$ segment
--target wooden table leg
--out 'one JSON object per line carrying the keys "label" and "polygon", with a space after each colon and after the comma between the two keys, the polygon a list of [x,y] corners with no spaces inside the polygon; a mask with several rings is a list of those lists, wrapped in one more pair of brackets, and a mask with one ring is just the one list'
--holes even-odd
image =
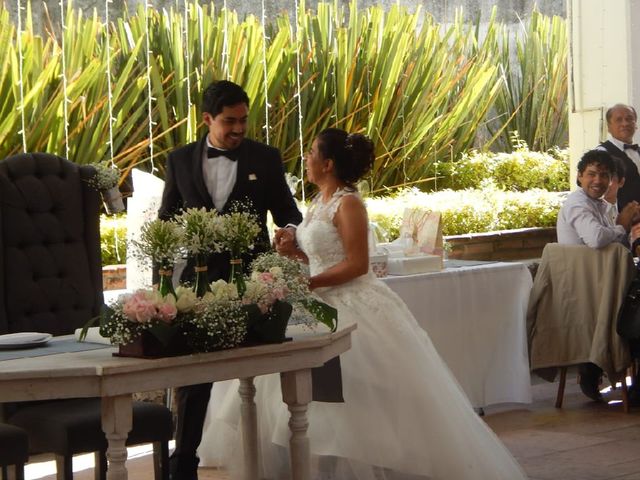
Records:
{"label": "wooden table leg", "polygon": [[257,426],[257,417],[256,406],[254,401],[256,390],[253,381],[254,377],[240,378],[239,394],[241,398],[241,416],[242,434],[244,454],[244,480],[258,480],[258,449]]}
{"label": "wooden table leg", "polygon": [[106,454],[108,462],[107,480],[127,480],[128,474],[125,463],[127,458],[126,441],[128,434],[132,428],[132,399],[131,395],[122,395],[111,397],[102,397],[102,427],[108,442],[108,448]]}
{"label": "wooden table leg", "polygon": [[310,480],[311,476],[310,465],[310,452],[309,439],[307,435],[308,424],[307,413],[307,405],[311,401],[312,391],[311,369],[306,369],[281,373],[281,385],[284,403],[287,403],[291,415],[289,425],[291,432],[290,449],[292,480]]}

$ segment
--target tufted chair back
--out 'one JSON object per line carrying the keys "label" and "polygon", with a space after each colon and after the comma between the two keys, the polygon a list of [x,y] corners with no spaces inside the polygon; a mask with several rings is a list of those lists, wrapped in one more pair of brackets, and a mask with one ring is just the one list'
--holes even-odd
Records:
{"label": "tufted chair back", "polygon": [[98,314],[103,303],[99,222],[100,195],[87,181],[95,173],[92,167],[79,165],[57,156],[43,153],[13,155],[0,163],[0,334],[22,331],[48,332],[56,335],[69,334]]}

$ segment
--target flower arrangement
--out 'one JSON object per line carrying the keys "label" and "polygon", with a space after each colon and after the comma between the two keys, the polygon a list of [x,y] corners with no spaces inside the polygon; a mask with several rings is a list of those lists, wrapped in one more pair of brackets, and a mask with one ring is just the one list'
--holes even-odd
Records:
{"label": "flower arrangement", "polygon": [[241,344],[245,339],[247,331],[247,312],[243,308],[234,285],[220,280],[211,284],[210,289],[202,298],[198,300],[193,310],[194,314],[186,317],[182,325],[186,341],[194,352],[205,352],[235,347]]}
{"label": "flower arrangement", "polygon": [[106,162],[98,162],[89,164],[96,170],[96,174],[90,181],[91,185],[99,191],[105,191],[117,186],[120,179],[121,173],[119,169],[115,165],[109,164]]}
{"label": "flower arrangement", "polygon": [[215,210],[208,210],[204,208],[190,208],[175,217],[175,222],[183,229],[183,242],[188,254],[196,256],[199,255],[207,255],[220,249],[217,239],[220,234],[221,217],[217,214]]}
{"label": "flower arrangement", "polygon": [[100,192],[105,206],[107,214],[114,214],[119,213],[125,210],[124,203],[122,199],[122,195],[118,188],[118,184],[121,174],[120,170],[113,164],[109,164],[105,162],[91,163],[94,168],[96,173],[89,181],[90,185]]}
{"label": "flower arrangement", "polygon": [[247,211],[241,211],[241,206],[237,204],[231,207],[231,211],[220,219],[218,243],[221,250],[230,252],[232,258],[239,258],[244,254],[253,249],[256,240],[261,231],[261,229],[256,215]]}
{"label": "flower arrangement", "polygon": [[159,292],[163,295],[171,294],[176,295],[172,283],[173,267],[176,261],[182,257],[184,233],[180,226],[174,222],[157,219],[146,223],[142,226],[139,240],[133,240],[132,243],[136,250],[136,254],[144,261],[150,260],[159,266],[159,275],[160,279]]}
{"label": "flower arrangement", "polygon": [[288,319],[294,308],[305,312],[317,322],[325,324],[331,331],[335,331],[337,327],[337,310],[329,305],[316,299],[309,290],[309,281],[305,266],[296,260],[281,256],[276,253],[266,253],[257,257],[252,264],[252,272],[250,278],[246,283],[246,290],[242,298],[243,305],[255,305],[257,310],[252,313],[254,317],[259,313],[266,319],[286,315]]}
{"label": "flower arrangement", "polygon": [[162,296],[158,291],[141,289],[131,294],[122,294],[115,303],[104,307],[100,325],[100,334],[110,338],[113,344],[122,345],[131,343],[146,331],[152,333],[161,343],[166,344],[175,333],[177,328],[176,318],[179,312],[176,299],[173,295]]}
{"label": "flower arrangement", "polygon": [[140,239],[132,242],[137,251],[137,255],[139,255],[146,260],[150,259],[153,262],[158,264],[163,268],[172,268],[176,260],[182,257],[184,241],[184,234],[179,225],[174,222],[157,219],[146,223],[141,228]]}
{"label": "flower arrangement", "polygon": [[189,255],[195,258],[195,271],[196,275],[194,289],[198,297],[202,297],[209,289],[208,283],[207,264],[208,257],[211,253],[220,249],[217,240],[220,234],[221,217],[218,216],[216,210],[189,208],[175,218],[175,222],[182,228],[184,245]]}
{"label": "flower arrangement", "polygon": [[170,295],[163,296],[157,290],[141,289],[131,294],[122,294],[114,304],[104,307],[100,322],[100,334],[111,339],[112,344],[121,345],[121,350],[137,342],[147,333],[154,337],[157,344],[166,347],[165,354],[180,354],[196,352],[206,352],[238,346],[244,341],[247,329],[246,322],[247,312],[243,309],[234,286],[222,281],[212,284],[212,291],[202,298],[198,298],[192,289],[182,286],[176,288],[176,296]]}

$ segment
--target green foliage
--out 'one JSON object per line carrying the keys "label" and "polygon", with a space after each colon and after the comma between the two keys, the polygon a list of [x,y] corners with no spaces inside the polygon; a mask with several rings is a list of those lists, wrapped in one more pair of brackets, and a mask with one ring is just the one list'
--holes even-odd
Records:
{"label": "green foliage", "polygon": [[[515,129],[535,149],[566,142],[566,28],[560,20],[533,14],[518,42],[517,65],[511,70],[506,27],[492,19],[480,35],[478,27],[464,22],[460,14],[452,24],[438,24],[430,15],[393,5],[386,13],[381,6],[358,11],[356,0],[346,9],[337,3],[319,3],[316,12],[302,9],[292,25],[287,13],[275,18],[264,33],[261,23],[251,14],[240,22],[235,12],[217,8],[212,4],[186,3],[186,11],[149,9],[148,20],[142,7],[106,26],[95,14],[86,16],[69,1],[62,38],[52,26],[44,38],[34,31],[28,6],[19,38],[4,6],[0,11],[0,158],[23,151],[23,139],[28,151],[45,151],[65,156],[79,163],[113,160],[125,175],[136,165],[163,173],[165,152],[199,137],[201,91],[214,79],[227,78],[243,85],[252,101],[249,116],[249,135],[281,149],[288,172],[301,172],[301,152],[322,128],[333,126],[370,135],[377,148],[377,158],[369,180],[372,191],[423,182],[431,175],[433,163],[457,159],[477,142],[477,133],[492,118],[488,125],[499,142]],[[62,39],[64,43],[68,133],[66,142],[62,66]],[[24,139],[20,112],[25,111]],[[110,103],[113,110],[112,121],[107,112]]]}
{"label": "green foliage", "polygon": [[515,131],[529,145],[535,150],[546,150],[558,145],[563,146],[567,143],[568,125],[568,78],[567,61],[569,50],[569,45],[566,21],[560,17],[547,17],[534,10],[529,20],[516,35],[515,45],[517,61],[511,61],[513,56],[512,47],[506,30],[502,30],[501,44],[499,49],[501,76],[503,82],[493,107],[495,118],[488,126],[497,141],[497,148],[508,151],[511,145],[509,136]]}
{"label": "green foliage", "polygon": [[415,189],[406,189],[391,197],[374,197],[366,199],[370,220],[388,232],[390,239],[398,238],[403,214],[405,208],[419,207],[442,212],[443,235],[453,235],[484,232],[536,226],[541,227],[550,227],[555,226],[558,212],[565,194],[537,189],[522,192],[504,191],[489,181],[482,184],[482,189],[469,189],[457,191],[447,190],[430,193],[421,192]]}
{"label": "green foliage", "polygon": [[555,149],[547,153],[530,151],[525,144],[521,143],[519,147],[511,153],[472,152],[463,154],[459,161],[439,163],[435,166],[438,178],[436,185],[440,188],[450,188],[454,190],[470,189],[477,188],[481,182],[491,179],[499,187],[506,190],[523,191],[536,188],[551,191],[569,191],[569,159],[568,150]]}
{"label": "green foliage", "polygon": [[125,214],[117,215],[101,215],[100,222],[101,247],[102,255],[102,265],[111,265],[124,264],[126,261],[126,239],[127,231]]}

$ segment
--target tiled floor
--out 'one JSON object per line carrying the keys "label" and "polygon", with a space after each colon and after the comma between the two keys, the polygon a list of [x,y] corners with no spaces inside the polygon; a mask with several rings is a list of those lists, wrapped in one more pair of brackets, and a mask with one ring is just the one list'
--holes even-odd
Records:
{"label": "tiled floor", "polygon": [[[534,402],[530,405],[522,406],[496,407],[487,409],[485,419],[521,463],[531,480],[640,480],[640,408],[632,409],[631,414],[624,414],[619,404],[594,404],[580,393],[574,377],[568,380],[563,410],[554,409],[555,394],[557,385],[534,381]],[[129,478],[133,480],[151,480],[153,476],[150,455],[141,455],[129,461]],[[228,476],[223,471],[200,468],[199,480],[228,480]],[[90,468],[76,474],[74,480],[89,480],[94,477]],[[605,395],[609,400],[619,399],[619,390]],[[28,477],[34,479],[54,480],[54,475]]]}

